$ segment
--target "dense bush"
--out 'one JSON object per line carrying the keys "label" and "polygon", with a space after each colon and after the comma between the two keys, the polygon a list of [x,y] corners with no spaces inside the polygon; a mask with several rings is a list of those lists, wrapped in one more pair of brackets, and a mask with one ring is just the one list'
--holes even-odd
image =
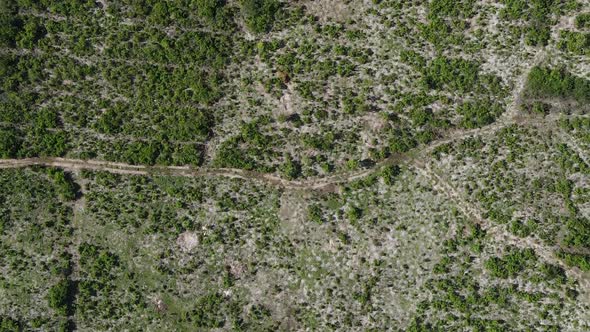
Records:
{"label": "dense bush", "polygon": [[590,28],[590,13],[581,13],[583,14],[579,14],[575,19],[575,24],[576,28],[581,29],[586,29]]}
{"label": "dense bush", "polygon": [[277,13],[280,7],[280,3],[275,0],[241,0],[241,8],[245,21],[247,27],[255,33],[262,33],[270,31],[273,25]]}
{"label": "dense bush", "polygon": [[63,170],[55,168],[48,168],[47,172],[54,182],[56,186],[57,191],[64,200],[72,200],[76,197],[79,187],[71,178],[68,174],[66,174]]}
{"label": "dense bush", "polygon": [[496,117],[501,114],[503,110],[501,106],[487,101],[477,101],[473,102],[466,102],[459,106],[457,110],[462,116],[460,126],[469,129],[478,128],[493,123]]}
{"label": "dense bush", "polygon": [[0,156],[3,158],[16,158],[17,154],[20,149],[21,142],[17,135],[17,131],[12,129],[0,129]]}
{"label": "dense bush", "polygon": [[21,324],[16,320],[9,317],[0,316],[0,332],[14,332],[21,331]]}
{"label": "dense bush", "polygon": [[576,55],[586,55],[590,54],[590,33],[577,32],[567,31],[561,31],[559,40],[558,47],[563,50]]}
{"label": "dense bush", "polygon": [[495,277],[502,278],[514,277],[537,259],[533,249],[518,250],[520,249],[512,249],[510,252],[502,257],[492,257],[485,262],[486,269]]}
{"label": "dense bush", "polygon": [[49,306],[57,311],[61,315],[67,315],[71,313],[73,296],[72,282],[67,279],[61,279],[59,282],[50,288],[47,297],[48,302]]}
{"label": "dense bush", "polygon": [[590,101],[590,81],[586,79],[573,75],[562,68],[550,68],[534,67],[529,74],[527,86],[527,94],[532,97],[539,98],[549,98],[553,97],[566,98],[571,98],[579,102],[586,102]]}
{"label": "dense bush", "polygon": [[224,326],[225,318],[222,312],[223,297],[216,293],[210,293],[198,299],[194,310],[189,314],[190,319],[197,327],[206,328],[220,328]]}
{"label": "dense bush", "polygon": [[380,175],[386,185],[392,185],[395,181],[395,180],[401,172],[400,166],[396,165],[390,165],[383,167],[380,172]]}
{"label": "dense bush", "polygon": [[16,44],[16,37],[19,32],[23,27],[23,23],[21,19],[15,16],[11,15],[6,12],[3,12],[0,7],[0,47],[14,47]]}
{"label": "dense bush", "polygon": [[322,224],[324,220],[323,217],[323,213],[321,207],[317,204],[311,204],[308,208],[308,219],[318,224]]}
{"label": "dense bush", "polygon": [[284,162],[279,169],[281,173],[286,179],[291,180],[292,180],[300,176],[301,172],[301,166],[299,162],[293,159],[291,155],[287,155]]}
{"label": "dense bush", "polygon": [[423,72],[424,77],[423,80],[426,86],[432,89],[439,89],[445,87],[460,92],[466,92],[474,89],[478,78],[479,66],[478,64],[463,59],[455,58],[451,58],[437,57],[429,63],[427,67],[424,67]]}

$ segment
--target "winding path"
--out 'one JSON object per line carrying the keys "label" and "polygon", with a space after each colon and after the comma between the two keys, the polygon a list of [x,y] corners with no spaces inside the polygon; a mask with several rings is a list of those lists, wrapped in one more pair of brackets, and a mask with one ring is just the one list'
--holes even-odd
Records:
{"label": "winding path", "polygon": [[517,79],[514,88],[511,101],[506,110],[493,124],[480,128],[469,130],[455,130],[450,132],[443,138],[404,154],[395,154],[377,164],[372,168],[336,174],[320,178],[311,178],[300,180],[286,180],[274,174],[230,168],[211,168],[186,166],[136,165],[107,161],[49,157],[18,159],[0,159],[0,169],[24,167],[37,165],[63,168],[69,170],[84,170],[104,171],[121,174],[136,175],[161,175],[191,177],[214,176],[262,181],[288,189],[331,191],[336,190],[337,186],[351,182],[368,176],[377,172],[384,166],[402,162],[410,164],[416,161],[427,157],[429,153],[439,146],[471,136],[494,132],[516,122],[519,106],[523,92],[526,86],[526,80],[531,69],[545,58],[547,50],[541,49]]}

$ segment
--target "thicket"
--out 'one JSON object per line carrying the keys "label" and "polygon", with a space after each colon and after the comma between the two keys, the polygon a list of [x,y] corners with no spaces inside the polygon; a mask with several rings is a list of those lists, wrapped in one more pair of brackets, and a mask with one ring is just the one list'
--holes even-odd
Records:
{"label": "thicket", "polygon": [[270,31],[273,26],[276,15],[280,8],[280,3],[275,0],[241,0],[241,8],[245,21],[247,27],[255,33],[262,33]]}
{"label": "thicket", "polygon": [[49,290],[47,297],[49,307],[52,308],[61,315],[65,316],[71,314],[73,309],[74,291],[74,284],[68,279],[61,279],[58,283],[52,286]]}
{"label": "thicket", "polygon": [[73,180],[70,175],[66,173],[62,170],[57,168],[47,168],[47,172],[48,174],[54,182],[57,191],[63,200],[72,200],[76,197],[79,187]]}
{"label": "thicket", "polygon": [[579,29],[589,29],[590,27],[590,13],[583,13],[576,16],[575,21],[575,27]]}
{"label": "thicket", "polygon": [[560,39],[558,43],[558,47],[563,50],[576,55],[590,55],[590,33],[579,32],[571,31],[560,31]]}
{"label": "thicket", "polygon": [[531,1],[519,0],[502,0],[505,6],[501,13],[501,17],[516,20],[523,20],[527,22],[525,40],[529,45],[540,46],[547,45],[550,38],[550,21],[553,14],[557,13],[562,1],[546,0],[535,0]]}
{"label": "thicket", "polygon": [[383,180],[386,185],[393,185],[396,179],[402,171],[398,165],[389,165],[384,167],[383,167],[380,172],[380,176]]}
{"label": "thicket", "polygon": [[500,105],[487,101],[470,101],[462,104],[457,108],[457,112],[463,116],[459,124],[461,127],[470,129],[483,127],[494,122],[496,117],[504,111]]}
{"label": "thicket", "polygon": [[578,267],[584,271],[590,271],[590,256],[583,254],[571,253],[564,251],[559,251],[557,256],[564,260],[565,263],[569,266],[573,266]]}
{"label": "thicket", "polygon": [[493,257],[487,260],[484,265],[489,272],[494,276],[500,278],[506,278],[515,276],[529,266],[535,263],[537,259],[536,255],[532,249],[526,249],[522,250],[512,248],[510,252],[502,257]]}
{"label": "thicket", "polygon": [[440,48],[449,43],[458,44],[463,40],[463,31],[468,28],[467,19],[472,17],[475,13],[474,9],[475,1],[471,0],[454,1],[442,0],[434,0],[429,2],[428,7],[427,24],[419,24],[422,36],[437,47]]}
{"label": "thicket", "polygon": [[20,322],[10,317],[4,316],[0,316],[0,332],[13,332],[20,331],[22,330]]}
{"label": "thicket", "polygon": [[423,74],[423,81],[426,87],[433,89],[437,89],[446,88],[463,93],[474,89],[478,80],[479,66],[478,64],[470,61],[458,58],[453,58],[437,57],[431,61],[428,65],[422,68]]}
{"label": "thicket", "polygon": [[537,98],[570,98],[582,103],[586,103],[590,101],[590,81],[581,77],[576,76],[570,73],[563,68],[534,67],[529,74],[528,79],[526,92],[530,97]]}

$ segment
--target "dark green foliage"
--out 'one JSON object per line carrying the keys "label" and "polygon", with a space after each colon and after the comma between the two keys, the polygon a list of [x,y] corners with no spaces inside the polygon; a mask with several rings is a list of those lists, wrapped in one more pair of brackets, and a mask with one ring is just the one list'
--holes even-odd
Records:
{"label": "dark green foliage", "polygon": [[466,102],[459,106],[457,110],[462,116],[460,124],[461,127],[470,129],[477,128],[493,123],[496,117],[503,112],[502,106],[486,101],[477,101],[475,102]]}
{"label": "dark green foliage", "polygon": [[136,142],[132,142],[126,145],[123,154],[123,159],[130,163],[135,164],[154,165],[159,155],[162,150],[162,146],[160,142],[155,141],[147,142],[142,142],[138,141]]}
{"label": "dark green foliage", "polygon": [[523,105],[523,109],[529,112],[535,113],[543,115],[548,115],[551,110],[551,105],[549,104],[538,101],[536,101],[531,103]]}
{"label": "dark green foliage", "polygon": [[576,16],[575,20],[575,24],[576,28],[581,29],[589,29],[590,27],[590,13],[583,13]]}
{"label": "dark green foliage", "polygon": [[187,314],[190,319],[195,325],[196,327],[207,328],[220,328],[224,326],[225,320],[222,311],[223,300],[222,296],[216,293],[211,293],[198,299],[193,310]]}
{"label": "dark green foliage", "polygon": [[0,129],[0,156],[3,158],[15,158],[20,148],[21,143],[17,136],[17,131],[12,129]]}
{"label": "dark green foliage", "polygon": [[566,223],[567,229],[567,233],[562,243],[567,246],[588,249],[590,248],[590,220],[581,217],[577,218],[568,218]]}
{"label": "dark green foliage", "polygon": [[408,64],[413,66],[416,68],[422,68],[426,67],[426,61],[422,55],[421,55],[417,52],[413,50],[402,50],[400,56],[401,61]]}
{"label": "dark green foliage", "polygon": [[317,204],[311,204],[308,208],[308,216],[309,220],[314,222],[318,224],[322,224],[324,220],[323,217],[323,213],[321,207]]}
{"label": "dark green foliage", "polygon": [[304,144],[305,145],[310,147],[316,149],[323,151],[328,151],[333,148],[336,138],[336,134],[335,136],[333,132],[329,132],[323,135],[319,135],[305,134],[302,139]]}
{"label": "dark green foliage", "polygon": [[531,1],[517,0],[503,0],[505,7],[501,12],[501,17],[516,20],[523,20],[527,21],[525,40],[527,44],[535,46],[546,46],[550,38],[550,31],[549,22],[552,15],[562,2],[551,0],[535,0]]}
{"label": "dark green foliage", "polygon": [[567,280],[567,277],[564,269],[558,266],[547,263],[543,263],[540,268],[540,272],[544,275],[546,281],[547,280],[552,280],[561,285],[561,284],[565,284]]}
{"label": "dark green foliage", "polygon": [[558,256],[569,266],[573,266],[578,267],[584,271],[590,271],[590,256],[584,254],[580,254],[570,253],[563,251],[559,251]]}
{"label": "dark green foliage", "polygon": [[27,133],[28,137],[26,139],[30,145],[23,147],[24,153],[27,156],[39,156],[43,157],[48,156],[62,156],[69,150],[68,143],[69,139],[67,133],[63,131],[51,131],[46,129],[40,128]]}
{"label": "dark green foliage", "polygon": [[50,288],[47,297],[48,302],[49,306],[55,310],[61,315],[66,315],[70,314],[72,309],[73,294],[73,285],[71,281],[67,279],[61,279],[59,282]]}
{"label": "dark green foliage", "polygon": [[422,126],[427,124],[431,122],[433,119],[433,113],[431,109],[427,108],[418,108],[413,110],[412,111],[410,115],[410,116],[414,125],[418,126]]}
{"label": "dark green foliage", "polygon": [[112,134],[117,133],[121,131],[121,126],[123,125],[125,118],[124,119],[125,113],[121,110],[114,109],[110,109],[105,112],[102,115],[99,119],[96,124],[96,129],[100,132],[108,134]]}
{"label": "dark green foliage", "polygon": [[6,317],[0,316],[0,332],[15,332],[22,331],[21,325],[20,325],[18,321],[9,317]]}
{"label": "dark green foliage", "polygon": [[292,158],[290,154],[285,157],[285,160],[279,169],[281,173],[286,179],[291,180],[292,180],[300,176],[301,172],[301,167],[300,163]]}
{"label": "dark green foliage", "polygon": [[430,20],[439,17],[457,17],[462,16],[467,18],[474,15],[473,6],[474,8],[475,0],[452,1],[454,0],[432,0],[429,4],[429,12],[428,16]]}
{"label": "dark green foliage", "polygon": [[183,110],[175,113],[173,117],[168,118],[169,123],[167,125],[166,132],[170,133],[169,136],[171,139],[182,140],[191,140],[197,138],[207,138],[211,133],[214,123],[214,121],[211,115],[203,111],[191,110]]}
{"label": "dark green foliage", "polygon": [[197,13],[202,16],[211,19],[215,19],[218,14],[225,4],[225,0],[197,0],[193,2],[195,3]]}
{"label": "dark green foliage", "polygon": [[380,175],[386,185],[392,185],[397,177],[401,172],[400,166],[396,165],[390,165],[382,168],[381,172],[380,170]]}
{"label": "dark green foliage", "polygon": [[71,178],[68,173],[67,175],[63,170],[55,168],[48,168],[47,172],[54,182],[56,186],[57,191],[64,200],[74,200],[78,191],[79,187]]}
{"label": "dark green foliage", "polygon": [[577,32],[569,31],[561,31],[558,46],[561,50],[577,55],[586,55],[590,54],[590,33]]}
{"label": "dark green foliage", "polygon": [[256,163],[254,160],[238,147],[239,142],[240,141],[234,138],[226,141],[222,143],[218,150],[214,160],[214,164],[216,167],[220,167],[239,168],[248,170],[252,170],[256,168]]}
{"label": "dark green foliage", "polygon": [[172,157],[174,161],[174,164],[179,165],[187,165],[200,166],[203,162],[203,152],[202,148],[198,145],[192,144],[183,144],[178,146],[173,153]]}
{"label": "dark green foliage", "polygon": [[525,37],[525,40],[528,45],[537,46],[546,46],[550,38],[550,28],[544,24],[535,24],[529,27]]}
{"label": "dark green foliage", "polygon": [[507,17],[511,19],[519,19],[524,18],[525,13],[529,6],[526,0],[504,0],[502,1],[505,6],[501,13],[502,13],[502,16]]}
{"label": "dark green foliage", "polygon": [[5,12],[0,8],[0,47],[14,47],[16,43],[16,37],[20,30],[22,29],[23,23],[19,18],[9,14]]}
{"label": "dark green foliage", "polygon": [[473,0],[452,1],[446,0],[434,0],[429,2],[428,7],[428,23],[419,25],[423,37],[430,42],[434,44],[437,48],[441,49],[448,44],[459,44],[463,38],[462,33],[468,26],[465,20],[471,17],[475,14]]}
{"label": "dark green foliage", "polygon": [[247,27],[255,33],[262,33],[270,31],[273,26],[276,15],[280,7],[280,3],[275,0],[241,0],[241,8],[245,21]]}
{"label": "dark green foliage", "polygon": [[537,258],[533,250],[529,249],[522,250],[518,249],[511,249],[510,252],[502,257],[494,257],[486,261],[485,264],[486,269],[494,276],[500,278],[506,278],[515,276],[529,266],[530,264],[535,262]]}
{"label": "dark green foliage", "polygon": [[429,63],[427,67],[424,68],[423,73],[424,76],[423,81],[428,88],[435,89],[447,88],[454,91],[463,92],[472,91],[475,87],[478,79],[479,65],[470,61],[458,58],[453,58],[437,57]]}
{"label": "dark green foliage", "polygon": [[39,19],[35,18],[29,18],[24,24],[22,31],[16,36],[17,42],[17,46],[25,48],[33,48],[38,41],[46,35],[47,31],[44,25]]}
{"label": "dark green foliage", "polygon": [[243,123],[241,130],[241,137],[243,141],[252,143],[259,146],[264,146],[270,144],[270,137],[264,135],[260,132],[260,128],[261,124],[264,124],[264,120],[260,121],[254,121],[247,123]]}
{"label": "dark green foliage", "polygon": [[391,153],[403,153],[408,151],[418,145],[418,143],[410,130],[405,128],[403,129],[395,129],[393,133],[394,135],[392,139],[390,139],[389,146]]}
{"label": "dark green foliage", "polygon": [[348,218],[349,221],[354,224],[355,223],[360,219],[363,214],[363,210],[357,207],[353,206],[352,206],[347,209],[346,214]]}
{"label": "dark green foliage", "polygon": [[98,246],[87,243],[82,243],[79,247],[80,261],[80,265],[90,278],[101,281],[106,282],[108,281],[112,270],[119,265],[119,260],[118,256]]}
{"label": "dark green foliage", "polygon": [[590,102],[590,81],[586,79],[573,75],[564,69],[557,68],[553,69],[549,68],[535,67],[531,71],[528,77],[527,90],[528,95],[535,98],[548,98],[552,97],[565,98],[571,98],[579,102]]}

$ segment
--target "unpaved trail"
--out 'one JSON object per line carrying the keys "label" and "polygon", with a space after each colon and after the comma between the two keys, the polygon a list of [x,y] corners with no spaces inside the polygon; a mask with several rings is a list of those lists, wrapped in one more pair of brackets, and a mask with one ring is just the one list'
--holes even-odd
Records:
{"label": "unpaved trail", "polygon": [[460,130],[449,132],[445,138],[435,141],[419,150],[413,151],[415,156],[411,157],[412,153],[400,154],[395,154],[377,164],[372,168],[336,174],[320,178],[311,178],[303,180],[287,180],[273,174],[229,168],[194,168],[187,166],[156,166],[134,165],[107,161],[74,159],[68,158],[43,158],[9,159],[0,160],[0,169],[32,166],[35,165],[57,167],[72,170],[78,170],[82,169],[132,175],[162,175],[192,177],[212,177],[216,176],[230,178],[237,178],[247,180],[257,180],[288,189],[328,191],[335,191],[337,186],[352,182],[374,174],[386,165],[404,162],[410,164],[416,160],[427,157],[429,153],[439,146],[471,136],[480,135],[497,131],[516,122],[519,107],[526,84],[528,75],[533,67],[539,64],[546,57],[546,50],[541,48],[516,81],[511,100],[505,112],[493,124],[480,128],[469,130]]}

